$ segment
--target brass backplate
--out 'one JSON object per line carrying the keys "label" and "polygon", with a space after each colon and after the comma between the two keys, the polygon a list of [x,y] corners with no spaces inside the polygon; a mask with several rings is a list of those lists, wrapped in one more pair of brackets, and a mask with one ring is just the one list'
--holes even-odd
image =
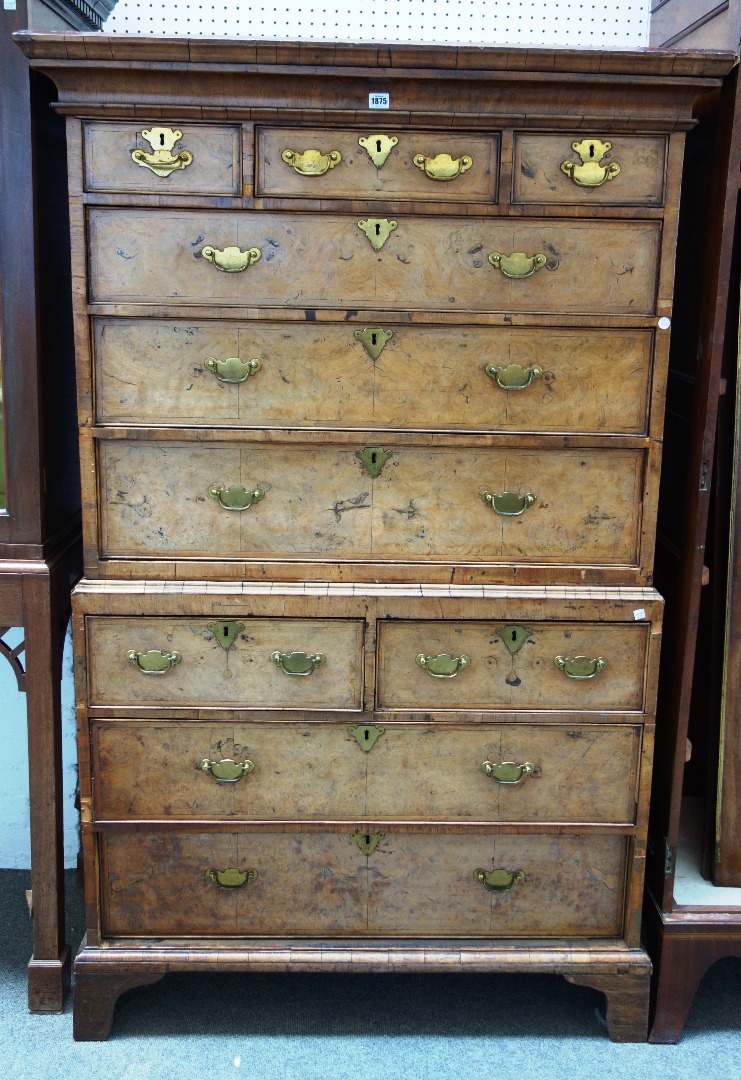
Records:
{"label": "brass backplate", "polygon": [[527,640],[532,634],[532,629],[518,625],[508,625],[495,628],[495,632],[501,638],[509,652],[513,655],[518,652]]}
{"label": "brass backplate", "polygon": [[348,732],[356,741],[362,750],[367,753],[371,751],[380,737],[384,734],[385,728],[373,725],[360,725],[348,728]]}
{"label": "brass backplate", "polygon": [[240,622],[215,622],[207,625],[207,629],[215,636],[217,641],[222,648],[226,651],[231,648],[238,636],[245,628],[245,624]]}
{"label": "brass backplate", "polygon": [[364,854],[368,855],[372,854],[385,835],[383,832],[366,832],[359,830],[352,834],[352,838],[358,845],[360,849]]}

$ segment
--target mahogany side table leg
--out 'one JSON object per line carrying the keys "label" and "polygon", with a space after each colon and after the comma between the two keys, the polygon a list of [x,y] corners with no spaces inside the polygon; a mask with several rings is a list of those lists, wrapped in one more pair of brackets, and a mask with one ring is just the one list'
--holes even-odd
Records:
{"label": "mahogany side table leg", "polygon": [[70,950],[65,941],[63,855],[61,721],[61,687],[64,611],[54,574],[67,571],[65,564],[53,571],[23,575],[30,808],[32,883],[33,954],[28,966],[28,1003],[30,1012],[61,1012],[70,977]]}

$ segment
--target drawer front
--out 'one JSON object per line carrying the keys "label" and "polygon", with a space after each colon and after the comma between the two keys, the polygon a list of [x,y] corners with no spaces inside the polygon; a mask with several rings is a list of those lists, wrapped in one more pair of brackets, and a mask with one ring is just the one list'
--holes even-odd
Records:
{"label": "drawer front", "polygon": [[[275,618],[215,621],[204,615],[202,619],[142,618],[87,618],[89,700],[94,705],[215,705],[263,708],[360,709],[362,702],[362,666],[364,623],[360,620]],[[306,670],[306,674],[287,674],[294,666]],[[312,663],[294,654],[323,658]]]}
{"label": "drawer front", "polygon": [[[380,250],[375,250],[353,215],[111,209],[101,207],[89,209],[90,299],[94,302],[129,302],[180,306],[194,303],[305,308],[369,307],[386,310],[504,311],[648,315],[654,313],[660,222],[606,221],[512,221],[390,215],[398,225]],[[242,251],[260,251],[260,259],[241,272],[222,272],[201,255],[205,251],[237,246]],[[498,253],[507,257],[517,252],[546,258],[545,265],[525,278],[511,278],[489,263],[488,256]]]}
{"label": "drawer front", "polygon": [[[564,134],[554,135],[517,133],[514,140],[512,202],[517,203],[603,205],[613,204],[659,206],[663,204],[667,145],[666,137],[612,136],[602,134],[594,138]],[[580,153],[574,149],[572,143],[578,143]]]}
{"label": "drawer front", "polygon": [[[457,429],[510,432],[552,432],[640,434],[646,430],[652,332],[637,330],[516,329],[476,326],[415,327],[385,322],[383,326],[354,328],[348,324],[234,323],[98,318],[94,321],[96,417],[103,424],[193,424],[206,426],[385,427],[424,430]],[[386,338],[381,354],[374,360],[356,335],[365,335],[370,349]],[[228,358],[242,361],[225,368]]]}
{"label": "drawer front", "polygon": [[[310,198],[349,198],[362,200],[381,198],[492,202],[496,199],[499,141],[498,135],[477,135],[448,132],[380,131],[354,129],[260,128],[257,133],[256,166],[256,193],[271,196],[300,196]],[[378,168],[371,156],[382,163]]]}
{"label": "drawer front", "polygon": [[[111,833],[100,836],[103,932],[107,936],[225,936],[285,934],[316,937],[326,934],[410,936],[579,937],[614,936],[621,934],[625,867],[625,837],[593,835],[552,836],[412,835],[387,831],[372,854],[365,856],[349,832],[266,834]],[[206,874],[227,869],[257,872],[240,888],[224,888]],[[477,875],[497,870],[516,875],[509,891],[488,891]]]}
{"label": "drawer front", "polygon": [[[167,194],[241,195],[241,129],[238,125],[202,126],[191,124],[135,127],[131,124],[113,123],[93,123],[84,125],[84,167],[85,189],[90,191],[139,192]],[[182,134],[174,142],[172,136],[178,131]],[[151,134],[148,140],[142,133],[146,131]]]}
{"label": "drawer front", "polygon": [[[104,556],[209,554],[217,558],[332,555],[357,558],[463,561],[629,565],[637,562],[644,463],[643,450],[487,450],[381,446],[376,455],[393,450],[378,476],[372,478],[355,453],[369,444],[360,439],[352,446],[284,446],[157,442],[116,440],[99,444],[101,536]],[[221,506],[235,484],[258,495],[248,508],[238,513]],[[497,498],[493,505],[508,511],[505,517],[484,500],[486,491]]]}
{"label": "drawer front", "polygon": [[[433,621],[378,622],[377,708],[384,709],[413,708],[438,709],[631,710],[642,710],[649,628],[645,623],[621,624],[564,622],[519,624]],[[596,663],[560,664],[558,657],[573,661],[580,656]],[[422,664],[416,657],[432,658]]]}
{"label": "drawer front", "polygon": [[[635,818],[637,770],[641,743],[641,727],[617,725],[447,727],[433,724],[389,724],[379,728],[370,716],[356,725],[284,722],[257,724],[99,721],[93,727],[95,793],[94,810],[97,820],[175,819],[314,820],[477,821],[632,824]],[[503,768],[505,761],[518,767]]]}

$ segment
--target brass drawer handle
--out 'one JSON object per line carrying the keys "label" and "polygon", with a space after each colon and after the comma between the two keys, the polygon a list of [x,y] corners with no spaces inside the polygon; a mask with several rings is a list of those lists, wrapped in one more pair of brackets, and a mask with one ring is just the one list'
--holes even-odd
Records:
{"label": "brass drawer handle", "polygon": [[249,509],[253,504],[262,500],[266,496],[263,488],[257,487],[249,491],[239,484],[229,487],[222,485],[213,485],[208,490],[209,496],[218,503],[220,507],[226,510],[239,512]]}
{"label": "brass drawer handle", "polygon": [[286,148],[281,155],[283,161],[294,169],[299,174],[307,176],[320,176],[332,169],[342,160],[340,152],[335,150],[326,155],[316,149],[309,149],[301,153]]}
{"label": "brass drawer handle", "polygon": [[511,890],[514,885],[525,881],[525,875],[522,870],[508,871],[502,868],[489,871],[479,868],[474,871],[474,876],[484,887],[487,891],[501,893]]}
{"label": "brass drawer handle", "polygon": [[529,777],[535,773],[535,765],[527,761],[520,766],[514,762],[506,762],[496,763],[486,760],[481,765],[481,770],[496,782],[503,785],[515,785],[523,783]]}
{"label": "brass drawer handle", "polygon": [[260,249],[256,247],[243,251],[237,246],[229,246],[222,250],[207,245],[201,252],[201,257],[213,264],[217,270],[225,272],[239,272],[243,271],[260,260],[262,253]]}
{"label": "brass drawer handle", "polygon": [[467,171],[472,167],[473,161],[470,156],[465,155],[458,159],[454,159],[448,154],[443,153],[431,158],[419,153],[414,156],[413,163],[431,179],[439,181],[448,181]]}
{"label": "brass drawer handle", "polygon": [[127,650],[126,655],[127,660],[141,672],[146,675],[164,675],[173,667],[181,662],[182,656],[177,650],[167,653],[157,650],[153,650],[143,653],[133,650]]}
{"label": "brass drawer handle", "polygon": [[141,130],[141,136],[152,146],[152,153],[138,149],[131,152],[131,157],[136,164],[149,169],[158,176],[166,178],[174,171],[184,169],[192,163],[193,155],[189,151],[181,150],[176,155],[172,153],[176,142],[182,138],[182,131],[161,127]]}
{"label": "brass drawer handle", "polygon": [[554,657],[554,665],[570,678],[580,680],[593,678],[607,666],[607,661],[602,657],[591,659],[587,656],[581,655],[571,658],[560,656]]}
{"label": "brass drawer handle", "polygon": [[533,381],[539,378],[543,373],[543,368],[536,366],[525,368],[518,364],[511,364],[505,367],[500,367],[490,364],[485,366],[485,372],[502,390],[511,391],[523,390],[529,387]]}
{"label": "brass drawer handle", "polygon": [[536,500],[537,496],[531,492],[521,495],[514,492],[508,492],[494,493],[487,489],[481,493],[481,500],[488,505],[500,516],[521,516]]}
{"label": "brass drawer handle", "polygon": [[208,357],[204,363],[204,367],[209,371],[214,374],[219,382],[237,384],[245,382],[250,376],[254,375],[262,369],[262,361],[257,358],[252,359],[245,363],[238,357],[230,357],[220,361],[214,357]]}
{"label": "brass drawer handle", "polygon": [[241,871],[237,868],[225,868],[224,870],[212,869],[205,871],[205,877],[220,887],[226,889],[233,889],[240,888],[255,881],[258,875],[257,870],[253,868]]}
{"label": "brass drawer handle", "polygon": [[416,663],[431,676],[437,678],[454,678],[471,663],[470,656],[463,654],[458,657],[454,657],[449,654],[440,654],[432,656],[421,653],[416,656]]}
{"label": "brass drawer handle", "polygon": [[593,139],[583,139],[585,140],[572,142],[572,150],[578,154],[581,159],[581,164],[567,159],[560,164],[561,171],[572,179],[577,185],[585,187],[597,187],[612,179],[620,173],[622,167],[616,162],[611,162],[604,166],[600,164],[601,159],[610,151],[612,143]]}
{"label": "brass drawer handle", "polygon": [[244,776],[254,770],[254,763],[249,759],[239,762],[232,759],[222,759],[217,761],[206,758],[200,764],[199,768],[210,775],[215,781],[226,783],[234,783],[240,780]]}
{"label": "brass drawer handle", "polygon": [[325,660],[325,655],[321,653],[309,654],[302,652],[285,653],[275,650],[270,656],[271,661],[286,675],[297,676],[310,676]]}
{"label": "brass drawer handle", "polygon": [[508,256],[497,252],[493,252],[487,256],[490,264],[501,271],[507,278],[520,279],[528,277],[546,265],[547,260],[545,255],[540,253],[530,257],[521,252],[515,252]]}

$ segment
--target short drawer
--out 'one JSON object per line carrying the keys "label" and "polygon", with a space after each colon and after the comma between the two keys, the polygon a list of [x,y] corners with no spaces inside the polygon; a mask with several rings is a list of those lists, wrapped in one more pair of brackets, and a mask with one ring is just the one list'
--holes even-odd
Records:
{"label": "short drawer", "polygon": [[512,202],[524,204],[537,203],[557,205],[630,205],[661,206],[664,202],[667,138],[659,136],[600,135],[592,137],[565,133],[557,135],[529,133],[514,134]]}
{"label": "short drawer", "polygon": [[644,623],[534,623],[520,625],[503,623],[394,620],[378,624],[377,708],[384,709],[413,708],[421,709],[628,710],[643,709],[649,626]]}
{"label": "short drawer", "polygon": [[638,725],[479,725],[475,728],[428,723],[376,724],[367,715],[352,725],[285,721],[236,725],[232,723],[95,721],[93,727],[94,815],[99,820],[207,819],[255,821],[290,820],[332,820],[457,821],[634,824],[642,727]]}
{"label": "short drawer", "polygon": [[372,853],[365,855],[357,841],[374,843],[377,835],[348,831],[300,833],[143,833],[109,832],[100,836],[103,935],[108,936],[166,936],[340,935],[536,937],[540,938],[618,936],[622,931],[627,839],[614,835],[424,835],[389,830],[382,832]]}
{"label": "short drawer", "polygon": [[96,122],[84,124],[84,182],[87,191],[142,192],[165,194],[242,195],[242,149],[241,128],[237,125],[158,124],[136,127],[132,124]]}
{"label": "short drawer", "polygon": [[[383,310],[505,311],[647,315],[654,314],[661,225],[659,221],[510,220],[392,214],[378,219],[353,215],[118,209],[94,206],[88,210],[89,262],[89,300],[96,302],[190,305],[194,303],[299,308],[371,308]],[[382,247],[374,248],[386,220],[395,224]]]}
{"label": "short drawer", "polygon": [[491,202],[496,200],[499,145],[499,135],[475,135],[449,131],[441,132],[346,129],[272,128],[257,129],[256,162],[256,193],[269,196],[299,196],[308,198],[405,199]]}
{"label": "short drawer", "polygon": [[[632,565],[637,563],[646,452],[639,449],[532,450],[398,445],[359,438],[351,446],[324,444],[320,447],[260,443],[99,440],[101,539],[104,556],[211,556],[219,559],[284,557],[427,560],[563,564]],[[240,513],[225,507],[235,501],[246,504]],[[364,453],[369,464],[364,466],[357,452]],[[368,473],[382,465],[376,477]]]}
{"label": "short drawer", "polygon": [[208,426],[368,427],[431,430],[459,429],[510,432],[551,432],[641,434],[646,430],[653,332],[644,330],[545,329],[465,326],[418,327],[385,321],[382,326],[354,328],[350,323],[195,322],[117,318],[94,318],[96,417],[101,424],[199,425]]}
{"label": "short drawer", "polygon": [[364,622],[360,620],[257,618],[216,621],[205,615],[201,618],[135,618],[89,617],[86,621],[89,701],[94,705],[215,705],[263,708],[360,709],[362,700]]}

